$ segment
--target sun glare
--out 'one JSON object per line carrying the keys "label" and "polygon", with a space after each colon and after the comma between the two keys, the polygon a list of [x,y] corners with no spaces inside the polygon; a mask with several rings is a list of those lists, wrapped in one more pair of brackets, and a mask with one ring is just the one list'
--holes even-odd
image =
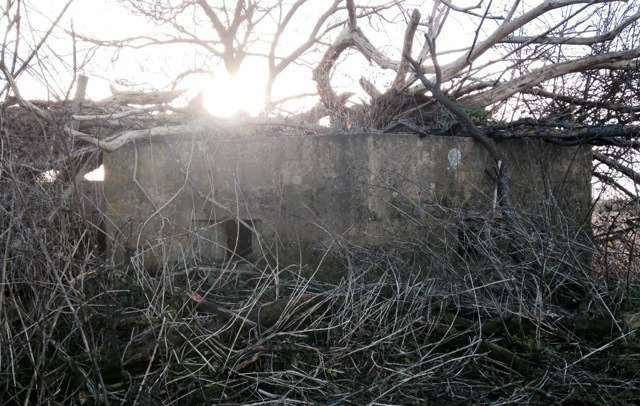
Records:
{"label": "sun glare", "polygon": [[264,80],[258,70],[251,70],[246,68],[241,70],[233,76],[225,73],[220,74],[201,85],[205,90],[204,97],[204,105],[206,109],[210,114],[221,117],[230,117],[239,113],[247,113],[252,116],[255,116],[262,112],[264,105]]}

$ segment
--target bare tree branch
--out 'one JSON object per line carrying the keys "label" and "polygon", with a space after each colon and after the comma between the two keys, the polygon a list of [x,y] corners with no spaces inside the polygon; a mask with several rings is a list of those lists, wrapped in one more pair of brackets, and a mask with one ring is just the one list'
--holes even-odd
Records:
{"label": "bare tree branch", "polygon": [[[36,45],[27,58],[25,58],[20,67],[16,70],[12,72],[12,76],[16,78],[23,72],[28,68],[32,60],[36,57],[38,53],[45,44],[49,38],[53,31],[58,25],[63,16],[64,16],[74,0],[67,0],[60,12],[40,40]],[[0,94],[4,93],[9,85],[7,84],[0,90]],[[16,61],[14,58],[14,65]]]}
{"label": "bare tree branch", "polygon": [[[474,48],[467,54],[463,55],[452,62],[442,66],[443,81],[449,80],[487,51],[517,30],[540,16],[553,10],[576,4],[589,4],[609,2],[617,0],[545,0],[540,4],[526,12],[519,17],[505,21],[490,35],[485,40],[478,42]],[[434,73],[434,68],[431,66],[423,66],[425,74],[429,74]]]}
{"label": "bare tree branch", "polygon": [[403,56],[395,78],[390,89],[397,91],[401,90],[404,86],[406,82],[406,75],[409,70],[410,64],[404,55],[411,55],[414,37],[421,17],[418,10],[414,8],[409,23],[405,31],[402,54]]}
{"label": "bare tree branch", "polygon": [[207,129],[206,125],[197,124],[185,124],[187,125],[162,126],[141,130],[132,130],[121,132],[103,139],[78,131],[68,127],[65,130],[69,135],[78,139],[96,146],[107,152],[112,152],[135,140],[169,136],[197,134],[204,133]]}
{"label": "bare tree branch", "polygon": [[346,0],[346,6],[348,13],[349,17],[348,22],[349,29],[353,31],[357,28],[355,4],[354,5],[354,0]]}
{"label": "bare tree branch", "polygon": [[640,12],[639,12],[625,19],[617,26],[613,29],[603,34],[587,37],[567,37],[563,36],[559,37],[537,36],[508,36],[500,42],[504,43],[515,43],[520,44],[525,43],[530,44],[534,43],[539,44],[577,45],[581,45],[588,46],[613,40],[626,28],[640,19]]}
{"label": "bare tree branch", "polygon": [[20,105],[21,105],[31,111],[39,117],[47,121],[48,121],[52,118],[48,113],[29,101],[24,99],[21,94],[13,76],[4,64],[0,64],[0,70],[4,75],[8,85],[13,92]]}
{"label": "bare tree branch", "polygon": [[599,55],[589,56],[566,62],[553,64],[537,69],[510,81],[500,83],[488,90],[462,98],[461,102],[467,106],[472,107],[478,107],[487,106],[506,99],[516,93],[523,91],[543,82],[569,73],[586,71],[587,70],[603,68],[612,63],[621,62],[628,62],[640,56],[640,48],[630,49],[630,50],[608,53]]}
{"label": "bare tree branch", "polygon": [[175,90],[150,92],[138,91],[124,91],[118,90],[111,86],[112,96],[99,102],[100,105],[113,104],[132,104],[137,105],[160,104],[164,104],[169,103],[186,92],[185,90]]}
{"label": "bare tree branch", "polygon": [[359,80],[359,83],[362,89],[373,99],[374,99],[381,96],[382,94],[375,86],[375,85],[362,76]]}
{"label": "bare tree branch", "polygon": [[[231,24],[228,28],[224,26],[213,9],[208,4],[207,0],[196,0],[209,19],[214,29],[218,35],[223,46],[223,61],[228,72],[233,73],[237,72],[244,57],[242,50],[234,48],[234,41],[241,22],[245,20],[247,14],[242,14],[244,6],[244,0],[240,0],[237,2],[233,20]],[[250,3],[249,7],[246,13],[250,12],[253,3]]]}
{"label": "bare tree branch", "polygon": [[301,6],[309,0],[299,0],[293,4],[283,19],[279,24],[270,47],[268,56],[269,76],[265,92],[266,110],[269,111],[273,105],[271,100],[274,82],[277,76],[285,70],[290,65],[299,58],[314,45],[316,44],[320,37],[328,32],[327,30],[319,36],[319,32],[325,23],[337,10],[341,0],[334,0],[330,7],[318,18],[311,32],[304,43],[300,45],[287,56],[282,58],[276,65],[275,59],[276,59],[275,53],[281,36],[292,19]]}
{"label": "bare tree branch", "polygon": [[627,188],[622,185],[612,177],[596,171],[594,171],[592,175],[602,182],[613,187],[617,190],[621,191],[623,193],[628,197],[635,200],[639,197]]}
{"label": "bare tree branch", "polygon": [[578,105],[587,107],[602,108],[609,110],[631,113],[632,112],[640,112],[640,105],[635,105],[620,103],[616,103],[601,101],[592,101],[550,92],[538,87],[524,91],[524,92],[532,95],[539,96],[568,103],[572,105]]}
{"label": "bare tree branch", "polygon": [[613,159],[602,153],[597,151],[593,151],[593,157],[597,160],[605,164],[611,168],[616,170],[635,182],[635,183],[640,184],[640,174],[632,169],[616,160]]}

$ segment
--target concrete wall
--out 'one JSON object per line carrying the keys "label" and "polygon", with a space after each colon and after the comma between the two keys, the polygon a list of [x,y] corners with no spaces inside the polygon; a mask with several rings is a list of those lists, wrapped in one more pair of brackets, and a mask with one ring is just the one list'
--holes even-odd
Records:
{"label": "concrete wall", "polygon": [[[252,249],[255,256],[261,249],[293,260],[300,249],[303,254],[341,238],[357,244],[377,244],[420,237],[420,224],[443,211],[442,206],[477,215],[491,214],[495,183],[487,172],[493,167],[485,151],[469,137],[430,137],[422,139],[410,134],[348,134],[317,136],[272,135],[228,136],[203,134],[195,137],[137,142],[105,156],[105,191],[109,233],[119,242],[113,246],[118,256],[129,255],[144,247],[145,264],[156,264],[160,261],[189,259],[196,255],[212,261],[228,258],[230,251]],[[591,152],[589,147],[559,147],[534,140],[510,140],[498,144],[508,157],[515,206],[524,211],[535,210],[538,203],[554,196],[576,224],[587,221],[590,203]],[[258,231],[259,239],[248,231],[247,225]]]}

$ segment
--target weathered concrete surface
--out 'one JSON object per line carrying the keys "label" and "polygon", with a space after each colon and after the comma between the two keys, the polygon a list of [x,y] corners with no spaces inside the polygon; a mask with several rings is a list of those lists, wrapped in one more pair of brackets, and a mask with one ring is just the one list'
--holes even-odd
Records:
{"label": "weathered concrete surface", "polygon": [[[491,212],[495,184],[488,172],[493,166],[482,147],[467,137],[429,137],[421,139],[412,134],[347,134],[316,136],[271,135],[225,136],[203,134],[195,137],[138,142],[105,156],[105,192],[109,234],[123,244],[114,246],[118,256],[144,249],[145,264],[187,259],[198,256],[217,261],[229,257],[229,252],[250,246],[255,255],[265,251],[291,259],[296,252],[329,245],[338,237],[357,244],[377,244],[420,237],[420,225],[440,206],[486,214]],[[591,152],[589,147],[562,148],[534,140],[509,140],[498,144],[508,158],[515,206],[525,211],[535,209],[537,204],[553,196],[576,224],[587,221],[591,197]],[[259,238],[247,234],[247,224],[258,230]],[[238,218],[246,222],[240,225],[233,220]]]}

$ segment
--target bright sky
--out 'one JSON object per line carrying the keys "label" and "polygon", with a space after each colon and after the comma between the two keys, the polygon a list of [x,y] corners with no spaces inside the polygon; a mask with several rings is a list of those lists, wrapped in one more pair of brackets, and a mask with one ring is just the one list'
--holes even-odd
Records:
{"label": "bright sky", "polygon": [[[200,48],[181,45],[167,45],[135,49],[102,48],[96,51],[93,46],[83,42],[77,42],[78,65],[82,65],[81,72],[89,76],[88,98],[99,99],[110,96],[109,84],[125,89],[124,82],[134,89],[165,89],[177,75],[185,71],[205,67],[212,75],[190,76],[177,87],[190,90],[185,100],[204,90],[206,107],[215,115],[229,116],[241,110],[256,116],[263,108],[267,69],[265,57],[247,57],[236,77],[228,77],[219,60]],[[67,92],[71,82],[73,45],[69,32],[72,26],[76,33],[103,40],[114,40],[141,35],[158,38],[171,30],[156,25],[126,9],[124,0],[75,0],[43,54],[62,56],[58,59],[51,57],[36,66],[41,69],[48,69],[46,86],[25,75],[18,82],[25,96],[32,98],[56,98],[42,92],[48,87],[59,97]],[[338,91],[350,91],[357,94],[351,99],[356,102],[367,97],[357,83],[362,75],[383,90],[393,78],[392,74],[367,61],[356,51],[347,51],[335,72],[331,82]],[[277,54],[281,56],[301,44],[308,35],[315,20],[330,4],[329,0],[311,0],[300,11],[299,16],[291,22],[281,39]],[[276,79],[273,99],[315,91],[315,84],[311,77],[311,69],[322,55],[315,53],[305,58],[306,66],[292,65]],[[399,59],[405,23],[400,17],[394,25],[364,18],[359,26],[376,46],[394,59]],[[451,12],[437,43],[438,52],[464,48],[472,43],[478,20],[459,13]],[[40,11],[27,16],[33,37],[30,42],[36,43],[67,0],[23,0],[31,9]],[[417,6],[425,20],[431,11],[432,2],[424,0],[406,0],[405,7]],[[501,12],[513,3],[508,0],[495,0],[492,4],[492,12]],[[495,21],[487,20],[480,31],[480,40],[495,29]],[[201,25],[197,34],[203,38],[213,38],[212,30],[207,23]],[[258,42],[259,52],[266,52],[270,39],[268,31]],[[456,0],[455,4],[462,7],[476,4],[478,0]],[[385,3],[389,0],[357,0],[358,5]],[[305,105],[289,106],[299,110],[315,104],[317,100],[307,98]],[[527,8],[542,0],[523,0],[520,7]],[[331,22],[342,21],[347,15],[343,9]],[[439,58],[441,63],[459,56],[459,52]],[[414,55],[422,44],[421,35],[417,34]],[[398,9],[390,9],[386,14],[391,17],[398,17]],[[332,40],[340,32],[338,28],[327,39]],[[83,66],[84,58],[90,58],[90,62]],[[162,3],[170,0],[153,0]]]}
{"label": "bright sky", "polygon": [[[134,88],[157,89],[165,88],[175,76],[184,71],[200,67],[207,55],[199,49],[181,45],[154,47],[137,50],[125,49],[118,51],[112,48],[100,50],[94,54],[86,43],[78,43],[79,62],[87,55],[92,55],[92,60],[82,71],[90,77],[88,97],[94,99],[110,96],[109,84],[123,82],[133,84]],[[247,57],[236,77],[230,77],[213,61],[206,66],[214,76],[192,76],[178,86],[190,90],[188,97],[193,97],[201,90],[205,91],[206,108],[216,115],[229,116],[242,109],[255,116],[263,109],[266,78],[266,59]],[[79,34],[107,40],[119,39],[139,35],[159,36],[165,29],[127,11],[118,0],[75,0],[60,27],[66,30],[73,28]],[[342,91],[355,91],[358,97],[366,97],[357,84],[359,77],[364,76],[383,87],[394,77],[368,62],[358,54],[351,52],[338,68],[333,79],[334,85]],[[280,54],[287,52],[303,42],[311,28],[310,21],[328,7],[328,0],[312,0],[297,21],[293,20],[281,42]],[[309,66],[291,66],[276,82],[273,99],[316,90]],[[369,26],[363,21],[363,29],[373,42],[398,59],[402,36],[405,23],[380,26]],[[32,42],[36,42],[42,32],[60,11],[65,0],[31,0],[30,5],[42,13],[30,17],[30,25],[37,28]],[[450,16],[450,25],[456,29],[456,35],[443,35],[438,45],[440,49],[458,48],[468,43],[472,32],[466,18],[455,15]],[[53,79],[49,84],[59,94],[65,94],[71,80],[71,67],[57,63],[57,72],[49,73]],[[50,46],[69,60],[72,53],[72,42],[69,35],[59,30]],[[36,83],[26,77],[19,84],[26,96],[43,98],[41,83]],[[423,15],[427,15],[431,8],[430,2],[416,1]],[[311,63],[318,60],[321,55],[317,54],[308,58]],[[367,2],[375,5],[384,2],[379,0]],[[315,99],[307,100],[307,105],[314,104]],[[338,18],[346,17],[344,11]],[[338,28],[330,38],[338,34]],[[361,0],[358,4],[368,3]]]}

